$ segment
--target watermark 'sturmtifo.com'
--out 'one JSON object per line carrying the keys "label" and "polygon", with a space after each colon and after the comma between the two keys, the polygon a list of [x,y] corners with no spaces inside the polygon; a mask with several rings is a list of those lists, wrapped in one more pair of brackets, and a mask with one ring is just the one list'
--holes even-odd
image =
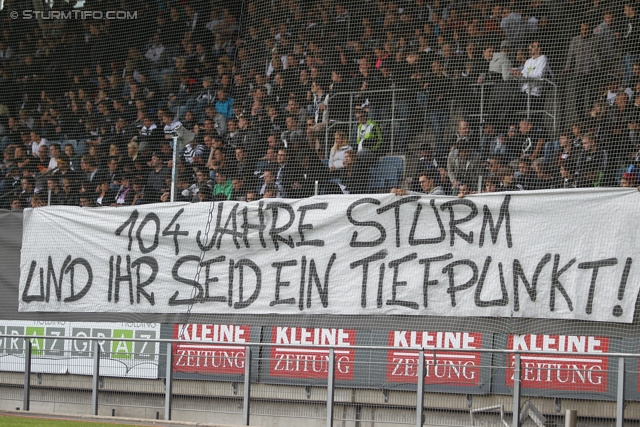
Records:
{"label": "watermark 'sturmtifo.com'", "polygon": [[64,11],[56,11],[50,10],[46,11],[38,10],[24,10],[20,12],[16,11],[9,12],[11,19],[22,19],[26,20],[31,19],[58,20],[126,20],[137,19],[137,11],[130,11],[116,10],[103,12],[103,11],[78,10]]}

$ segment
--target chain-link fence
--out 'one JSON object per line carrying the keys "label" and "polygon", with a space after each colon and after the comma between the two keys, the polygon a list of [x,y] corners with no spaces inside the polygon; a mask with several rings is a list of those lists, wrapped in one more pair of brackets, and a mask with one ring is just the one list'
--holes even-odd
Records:
{"label": "chain-link fence", "polygon": [[[74,348],[84,343],[90,343],[88,351],[63,351],[46,356],[41,349],[57,337],[48,336],[2,335],[3,342],[11,344],[1,349],[3,357],[0,373],[0,392],[3,397],[3,409],[35,409],[42,412],[129,416],[148,419],[159,418],[195,421],[216,419],[246,425],[253,424],[270,425],[270,419],[296,420],[312,425],[360,422],[370,425],[489,426],[565,425],[570,426],[624,426],[635,422],[640,407],[632,396],[638,383],[638,355],[607,352],[604,343],[578,337],[543,337],[539,342],[548,348],[529,346],[527,350],[413,348],[402,350],[392,346],[323,346],[287,344],[238,346],[227,343],[184,340],[160,340],[155,342],[142,339],[64,338]],[[134,354],[134,347],[140,343],[158,349],[156,370],[116,372],[113,366]],[[536,338],[529,337],[527,344],[535,344]]]}

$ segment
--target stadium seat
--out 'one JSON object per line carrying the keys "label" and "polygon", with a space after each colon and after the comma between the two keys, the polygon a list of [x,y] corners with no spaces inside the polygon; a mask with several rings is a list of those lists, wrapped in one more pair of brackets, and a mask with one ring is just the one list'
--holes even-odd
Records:
{"label": "stadium seat", "polygon": [[387,156],[379,159],[377,165],[372,168],[368,186],[368,193],[377,193],[386,192],[402,183],[404,176],[404,156]]}

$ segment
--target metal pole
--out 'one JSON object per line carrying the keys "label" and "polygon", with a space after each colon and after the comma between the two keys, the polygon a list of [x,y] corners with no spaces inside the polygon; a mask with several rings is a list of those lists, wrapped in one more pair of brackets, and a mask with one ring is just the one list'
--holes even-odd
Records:
{"label": "metal pole", "polygon": [[477,189],[477,193],[479,194],[482,193],[482,175],[478,175]]}
{"label": "metal pole", "polygon": [[335,368],[335,357],[334,350],[332,347],[329,351],[328,368],[327,395],[327,427],[333,427],[334,402],[334,398]]}
{"label": "metal pole", "polygon": [[417,382],[416,415],[416,427],[421,427],[423,423],[422,424],[422,420],[424,409],[424,373],[425,371],[424,350],[419,350],[418,371]]}
{"label": "metal pole", "polygon": [[316,180],[314,184],[314,196],[318,196],[319,190],[319,182]]}
{"label": "metal pole", "polygon": [[[330,121],[328,118],[326,123],[325,130],[325,140],[324,155],[325,160],[329,157],[328,138],[329,131]],[[329,117],[330,111],[331,99],[330,97],[328,104],[326,108],[328,109],[327,117]]]}
{"label": "metal pole", "polygon": [[350,145],[352,141],[352,129],[353,123],[352,121],[354,113],[353,112],[353,92],[350,93],[350,98],[349,117],[349,141]]}
{"label": "metal pole", "polygon": [[616,416],[616,427],[623,427],[624,421],[624,412],[625,398],[624,394],[625,372],[625,359],[621,357],[618,360],[618,370],[617,389]]}
{"label": "metal pole", "polygon": [[247,346],[245,349],[245,367],[244,380],[243,403],[243,426],[249,426],[250,418],[250,399],[251,377],[251,347]]}
{"label": "metal pole", "polygon": [[47,201],[47,206],[51,206],[51,198],[52,192],[49,188],[48,192]]}
{"label": "metal pole", "polygon": [[554,118],[553,122],[554,130],[554,139],[557,139],[558,135],[557,134],[557,85],[554,84]]}
{"label": "metal pole", "polygon": [[392,100],[391,121],[391,126],[390,154],[393,155],[394,151],[394,138],[395,134],[394,129],[395,121],[395,117],[396,95],[396,89],[395,86],[392,90]]}
{"label": "metal pole", "polygon": [[23,411],[29,411],[30,405],[30,387],[31,365],[31,356],[32,344],[29,339],[24,339],[24,355],[25,359],[24,364],[24,376]]}
{"label": "metal pole", "polygon": [[565,427],[577,427],[577,410],[567,409],[565,415]]}
{"label": "metal pole", "polygon": [[527,93],[527,119],[530,119],[530,93],[531,87],[530,85],[528,86],[529,90]]}
{"label": "metal pole", "polygon": [[92,390],[92,399],[91,397],[92,413],[94,415],[98,415],[98,398],[99,376],[100,354],[100,346],[98,342],[93,342],[94,349],[93,356],[93,367]]}
{"label": "metal pole", "polygon": [[177,183],[177,157],[178,159],[177,151],[178,139],[177,135],[173,135],[173,148],[172,165],[171,180],[171,184],[170,201],[173,202],[175,201],[175,195]]}
{"label": "metal pole", "polygon": [[481,83],[480,86],[481,90],[480,109],[480,121],[482,124],[483,120],[483,114],[484,96],[484,84]]}
{"label": "metal pole", "polygon": [[519,427],[520,423],[520,409],[521,387],[521,365],[520,354],[516,354],[514,362],[514,375],[513,398],[513,412],[512,427]]}
{"label": "metal pole", "polygon": [[171,420],[172,387],[173,367],[173,354],[172,343],[167,343],[166,350],[166,368],[165,382],[166,380],[165,389],[165,397],[164,420]]}

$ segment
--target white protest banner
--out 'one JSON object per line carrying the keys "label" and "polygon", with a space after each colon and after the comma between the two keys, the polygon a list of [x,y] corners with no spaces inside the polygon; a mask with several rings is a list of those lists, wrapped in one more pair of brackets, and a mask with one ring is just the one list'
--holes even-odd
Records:
{"label": "white protest banner", "polygon": [[[192,313],[251,314],[414,315],[549,318],[631,323],[640,284],[639,267],[633,258],[640,248],[640,229],[635,225],[640,206],[640,196],[636,190],[599,189],[583,191],[554,191],[481,195],[464,198],[380,195],[370,196],[329,196],[298,200],[271,199],[247,204],[238,202],[159,204],[117,208],[85,209],[70,207],[39,208],[25,211],[20,284],[19,311],[166,313]],[[214,209],[211,224],[207,224],[210,206]]]}

